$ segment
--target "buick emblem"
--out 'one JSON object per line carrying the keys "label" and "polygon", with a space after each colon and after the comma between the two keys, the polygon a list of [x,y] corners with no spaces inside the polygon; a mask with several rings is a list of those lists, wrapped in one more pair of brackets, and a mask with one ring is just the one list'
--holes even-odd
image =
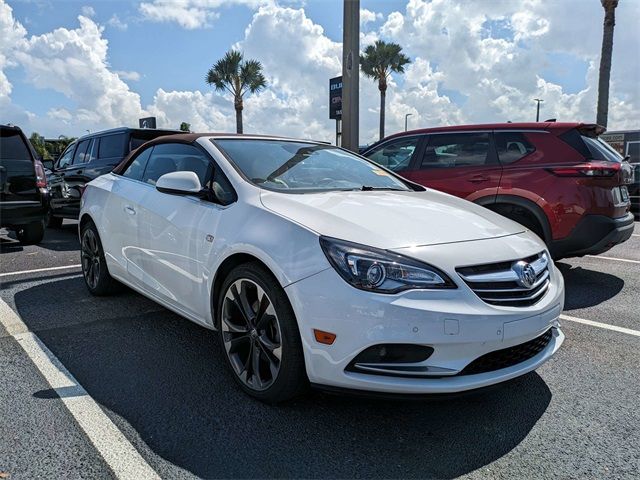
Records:
{"label": "buick emblem", "polygon": [[526,288],[530,288],[535,283],[537,275],[534,268],[530,264],[523,261],[519,261],[513,265],[513,269],[517,275],[517,283],[521,286]]}

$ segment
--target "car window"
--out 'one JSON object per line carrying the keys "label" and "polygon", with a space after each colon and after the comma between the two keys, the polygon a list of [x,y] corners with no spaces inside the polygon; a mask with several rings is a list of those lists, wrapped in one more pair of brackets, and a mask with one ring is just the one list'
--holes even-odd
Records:
{"label": "car window", "polygon": [[389,141],[375,148],[365,155],[366,157],[378,164],[395,171],[400,171],[409,168],[411,160],[420,138],[416,136]]}
{"label": "car window", "polygon": [[520,132],[496,132],[494,135],[495,144],[499,159],[502,164],[509,164],[517,161],[529,154],[535,151],[535,147],[526,139],[524,134]]}
{"label": "car window", "polygon": [[74,155],[72,164],[79,164],[86,163],[88,156],[87,151],[91,142],[91,138],[86,140],[80,141]]}
{"label": "car window", "polygon": [[372,162],[366,160],[347,151],[332,146],[296,141],[245,139],[218,139],[213,141],[250,182],[261,187],[286,193],[302,193],[314,191],[385,189],[406,191],[410,190],[402,181]]}
{"label": "car window", "polygon": [[460,134],[440,134],[430,135],[421,164],[421,169],[442,168],[452,168],[487,165],[490,161],[489,150],[489,133],[462,133]]}
{"label": "car window", "polygon": [[98,138],[94,138],[92,142],[85,155],[85,162],[91,162],[97,159],[100,140],[100,138],[96,137]]}
{"label": "car window", "polygon": [[74,149],[76,145],[75,143],[69,146],[63,153],[60,157],[57,164],[57,168],[60,169],[64,168],[70,164],[71,164],[73,156],[74,150]]}
{"label": "car window", "polygon": [[623,161],[623,157],[608,144],[599,138],[594,138],[583,135],[582,138],[590,152],[593,159],[598,160],[619,163]]}
{"label": "car window", "polygon": [[149,158],[152,152],[153,147],[151,147],[146,149],[141,152],[135,157],[133,161],[122,174],[123,176],[137,180],[141,180],[143,176]]}
{"label": "car window", "polygon": [[30,151],[22,136],[18,130],[10,129],[2,129],[0,139],[0,159],[5,160],[25,160],[31,163],[32,159]]}
{"label": "car window", "polygon": [[171,143],[155,145],[147,164],[147,166],[143,175],[142,181],[155,185],[158,178],[167,173],[178,171],[191,171],[196,173],[202,185],[206,184],[209,180],[213,172],[213,166],[210,160],[209,156],[193,145]]}
{"label": "car window", "polygon": [[126,151],[127,135],[124,133],[121,134],[109,135],[101,137],[98,154],[99,158],[108,158],[121,157],[128,153]]}

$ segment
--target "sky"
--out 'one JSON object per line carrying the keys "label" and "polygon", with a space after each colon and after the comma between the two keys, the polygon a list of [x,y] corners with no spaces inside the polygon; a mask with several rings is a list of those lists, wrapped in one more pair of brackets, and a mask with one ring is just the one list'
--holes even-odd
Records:
{"label": "sky", "polygon": [[[196,131],[235,131],[235,116],[230,96],[213,91],[204,81],[207,70],[232,47],[263,64],[269,87],[245,99],[244,124],[246,133],[276,134],[330,141],[335,139],[335,122],[329,119],[328,79],[341,74],[342,0],[112,0],[108,1],[42,0],[0,0],[0,122],[19,125],[29,134],[35,130],[46,137],[73,136],[116,126],[137,126],[138,117],[157,116],[158,127],[177,128],[184,120]],[[410,113],[409,128],[422,128],[442,125],[535,120],[535,98],[542,98],[541,119],[555,118],[559,121],[594,122],[603,13],[599,0],[361,0],[361,50],[378,39],[399,43],[412,61],[403,75],[392,75],[387,94],[387,134],[404,129],[405,114]],[[621,0],[616,15],[608,130],[640,129],[640,0]],[[379,94],[376,83],[360,75],[360,144],[378,139]]]}

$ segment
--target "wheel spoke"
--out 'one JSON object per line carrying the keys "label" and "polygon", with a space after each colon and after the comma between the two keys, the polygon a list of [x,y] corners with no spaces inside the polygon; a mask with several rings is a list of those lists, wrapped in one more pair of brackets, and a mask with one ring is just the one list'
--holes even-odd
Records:
{"label": "wheel spoke", "polygon": [[252,370],[254,379],[258,382],[258,387],[262,387],[263,384],[260,372],[260,350],[257,345],[254,345],[252,349],[251,356]]}
{"label": "wheel spoke", "polygon": [[242,335],[230,338],[229,343],[228,349],[228,353],[236,353],[241,346],[246,345],[250,340],[250,336],[246,335]]}
{"label": "wheel spoke", "polygon": [[236,333],[245,334],[249,332],[249,330],[246,325],[239,325],[231,321],[233,320],[227,316],[223,315],[222,319],[227,328],[229,332]]}
{"label": "wheel spoke", "polygon": [[246,317],[248,321],[252,324],[255,317],[255,312],[253,311],[249,297],[248,287],[249,283],[246,281],[241,281],[240,286],[239,299]]}
{"label": "wheel spoke", "polygon": [[256,328],[260,330],[265,328],[265,317],[269,310],[273,311],[270,300],[266,294],[262,291],[262,296],[259,301],[259,305],[258,310],[256,314]]}
{"label": "wheel spoke", "polygon": [[236,283],[234,283],[230,289],[231,294],[231,298],[239,312],[240,312],[248,328],[251,326],[248,314],[244,307],[241,297],[240,293],[238,291]]}

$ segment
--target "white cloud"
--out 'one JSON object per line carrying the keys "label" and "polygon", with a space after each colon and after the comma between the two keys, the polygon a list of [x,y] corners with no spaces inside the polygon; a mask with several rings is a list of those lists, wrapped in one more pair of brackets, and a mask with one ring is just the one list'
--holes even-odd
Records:
{"label": "white cloud", "polygon": [[114,71],[114,72],[120,79],[124,80],[135,81],[139,81],[141,77],[141,76],[138,72],[134,71]]}
{"label": "white cloud", "polygon": [[382,19],[383,15],[380,13],[374,12],[370,10],[366,9],[360,9],[360,22],[361,26],[365,26],[369,23],[372,23]]}
{"label": "white cloud", "polygon": [[14,59],[15,51],[23,47],[26,31],[24,27],[14,19],[11,7],[3,2],[0,2],[0,106],[8,104],[10,101],[9,96],[12,90],[12,86],[4,72],[5,68],[17,66]]}
{"label": "white cloud", "polygon": [[193,29],[202,28],[210,26],[212,21],[220,17],[218,10],[222,7],[228,7],[235,4],[245,5],[251,8],[256,8],[260,5],[270,3],[270,0],[153,0],[149,2],[142,2],[139,6],[139,10],[145,19],[157,22],[174,22],[187,29]]}
{"label": "white cloud", "polygon": [[82,16],[83,15],[87,17],[94,17],[96,13],[94,8],[90,6],[83,6],[81,9]]}
{"label": "white cloud", "polygon": [[122,20],[121,20],[117,14],[113,14],[107,22],[107,25],[111,27],[115,28],[119,30],[123,30],[123,31],[128,29],[128,24]]}

